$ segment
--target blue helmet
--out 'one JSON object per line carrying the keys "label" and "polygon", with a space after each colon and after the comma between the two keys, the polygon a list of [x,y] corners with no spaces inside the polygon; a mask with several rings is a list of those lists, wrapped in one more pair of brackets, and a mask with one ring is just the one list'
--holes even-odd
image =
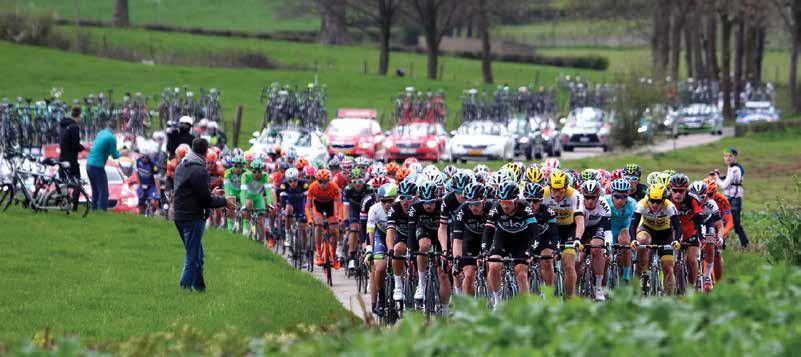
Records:
{"label": "blue helmet", "polygon": [[499,200],[508,200],[517,199],[519,195],[520,191],[519,187],[516,182],[509,180],[501,184],[497,192]]}
{"label": "blue helmet", "polygon": [[473,182],[472,176],[462,171],[457,171],[451,178],[451,189],[458,193],[462,193],[467,185]]}
{"label": "blue helmet", "polygon": [[419,195],[420,200],[425,201],[433,201],[437,199],[437,188],[436,184],[432,183],[433,182],[428,181],[418,187]]}
{"label": "blue helmet", "polygon": [[472,201],[480,200],[485,198],[485,192],[486,190],[484,185],[480,183],[475,183],[475,182],[467,185],[464,191],[464,196],[465,200]]}
{"label": "blue helmet", "polygon": [[544,195],[544,189],[539,183],[530,182],[525,185],[523,194],[526,199],[533,199],[542,200]]}
{"label": "blue helmet", "polygon": [[388,183],[379,187],[378,192],[377,190],[377,195],[379,199],[392,198],[396,197],[398,194],[398,186],[392,183]]}
{"label": "blue helmet", "polygon": [[417,186],[415,182],[405,180],[400,183],[399,188],[399,194],[403,195],[416,196],[417,192]]}
{"label": "blue helmet", "polygon": [[623,192],[628,193],[630,190],[631,186],[629,182],[627,180],[623,179],[617,179],[612,182],[610,187],[613,192]]}

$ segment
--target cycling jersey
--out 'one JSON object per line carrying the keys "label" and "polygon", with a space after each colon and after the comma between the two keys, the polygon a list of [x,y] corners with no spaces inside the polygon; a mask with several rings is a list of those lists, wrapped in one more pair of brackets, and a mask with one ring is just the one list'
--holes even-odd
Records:
{"label": "cycling jersey", "polygon": [[[475,215],[467,204],[463,204],[456,210],[452,238],[455,240],[462,240],[462,256],[478,256],[481,252],[481,245],[483,233],[489,211],[493,208],[493,202],[485,201],[481,214]],[[476,265],[475,259],[463,260],[462,265]]]}
{"label": "cycling jersey", "polygon": [[356,190],[353,186],[349,185],[344,189],[343,198],[344,205],[348,207],[347,216],[349,223],[354,223],[358,222],[361,210],[362,201],[366,195],[373,195],[373,189],[367,185],[363,186],[361,190]]}
{"label": "cycling jersey", "polygon": [[363,198],[361,204],[359,217],[360,231],[361,235],[360,238],[362,243],[367,242],[367,227],[368,213],[371,208],[377,201],[375,194],[371,193]]}
{"label": "cycling jersey", "polygon": [[551,249],[555,249],[560,240],[558,233],[556,222],[556,213],[548,207],[542,204],[540,204],[538,209],[534,212],[539,228],[540,243],[533,253],[538,254],[545,248]]}
{"label": "cycling jersey", "polygon": [[641,219],[638,225],[647,227],[657,231],[671,229],[671,217],[674,217],[678,215],[676,208],[670,200],[664,200],[659,210],[655,212],[651,211],[648,203],[648,199],[644,199],[639,201],[635,208],[635,214],[640,215]]}
{"label": "cycling jersey", "polygon": [[[255,204],[258,199],[263,205],[263,195],[265,191],[265,186],[269,184],[269,178],[263,172],[257,179],[253,172],[247,171],[242,175],[240,189],[241,190],[240,199],[244,202],[250,198]],[[264,209],[263,207],[258,209]]]}
{"label": "cycling jersey", "polygon": [[719,192],[715,192],[714,200],[718,206],[721,218],[724,220],[724,233],[727,237],[734,226],[730,203],[726,196]]}
{"label": "cycling jersey", "polygon": [[244,169],[240,175],[235,172],[235,168],[229,168],[224,174],[223,186],[225,191],[225,196],[235,196],[239,198],[241,191],[241,178],[244,173]]}
{"label": "cycling jersey", "polygon": [[348,181],[342,173],[343,172],[339,171],[334,173],[333,173],[331,178],[331,182],[335,183],[338,187],[345,187],[348,185]]}
{"label": "cycling jersey", "polygon": [[720,212],[718,206],[714,200],[708,200],[701,206],[702,210],[701,215],[704,223],[708,226],[712,226],[716,222],[720,220]]}
{"label": "cycling jersey", "polygon": [[215,164],[214,166],[210,168],[207,165],[207,169],[209,174],[209,187],[213,189],[214,188],[224,186],[224,178],[226,171],[223,166],[219,164]]}
{"label": "cycling jersey", "polygon": [[276,194],[282,207],[289,205],[293,207],[293,213],[294,217],[300,217],[301,219],[305,219],[305,202],[308,185],[304,180],[298,180],[295,187],[285,181],[278,186],[277,187]]}
{"label": "cycling jersey", "polygon": [[627,230],[631,227],[631,222],[637,202],[632,197],[628,197],[625,205],[619,210],[614,206],[613,197],[610,195],[603,198],[607,203],[610,209],[611,214],[610,219],[610,226],[612,233],[613,242],[617,244],[617,239],[622,230]]}
{"label": "cycling jersey", "polygon": [[484,231],[482,237],[482,247],[487,247],[491,238],[492,242],[490,250],[490,255],[511,256],[515,258],[525,258],[528,251],[534,251],[539,246],[539,230],[536,218],[533,211],[526,201],[520,200],[515,200],[515,212],[510,215],[505,213],[499,203],[494,204],[488,213]]}
{"label": "cycling jersey", "polygon": [[455,192],[450,192],[443,197],[441,201],[440,216],[440,224],[447,224],[449,220],[453,218],[452,216],[461,204],[457,198]]}
{"label": "cycling jersey", "polygon": [[552,209],[557,214],[557,225],[564,226],[574,224],[575,220],[574,219],[575,216],[583,215],[583,199],[580,193],[572,187],[567,188],[563,198],[560,202],[551,197],[550,187],[546,187],[544,191],[543,204]]}
{"label": "cycling jersey", "polygon": [[395,243],[402,241],[406,241],[409,235],[409,212],[404,212],[400,201],[396,201],[391,206],[387,215],[388,216],[387,225],[388,229],[394,229],[399,237],[395,238],[397,239]]}
{"label": "cycling jersey", "polygon": [[417,240],[424,238],[431,239],[434,246],[437,251],[442,251],[438,239],[438,231],[440,216],[440,203],[434,202],[434,207],[431,212],[427,211],[421,202],[416,202],[410,208],[408,214],[409,218],[408,229],[408,246],[414,251],[418,249]]}
{"label": "cycling jersey", "polygon": [[136,162],[136,172],[140,185],[147,186],[155,186],[155,175],[158,171],[156,163],[149,159],[147,163],[140,157]]}
{"label": "cycling jersey", "polygon": [[370,207],[367,217],[366,224],[366,232],[374,233],[374,243],[372,247],[372,253],[377,254],[382,254],[387,252],[387,249],[385,239],[388,226],[388,216],[381,204],[375,204]]}
{"label": "cycling jersey", "polygon": [[585,205],[583,209],[585,220],[585,229],[582,238],[582,243],[589,243],[590,240],[596,238],[604,238],[607,242],[611,243],[612,239],[610,224],[611,211],[605,199],[599,197],[594,208],[589,210]]}
{"label": "cycling jersey", "polygon": [[285,183],[284,176],[284,172],[282,171],[278,171],[273,173],[272,174],[270,180],[271,184],[275,187],[279,187],[284,181]]}
{"label": "cycling jersey", "polygon": [[694,199],[687,195],[686,195],[683,201],[675,205],[677,213],[681,226],[681,230],[682,236],[686,239],[693,239],[698,232],[698,227],[703,224],[702,209],[701,205]]}
{"label": "cycling jersey", "polygon": [[339,186],[330,181],[324,189],[317,180],[309,185],[307,193],[307,201],[326,202],[338,201],[341,199],[341,195],[340,191]]}
{"label": "cycling jersey", "polygon": [[629,196],[629,197],[633,198],[636,202],[638,202],[646,197],[647,189],[648,191],[648,186],[644,184],[638,182],[636,185],[632,187],[634,191],[630,191]]}

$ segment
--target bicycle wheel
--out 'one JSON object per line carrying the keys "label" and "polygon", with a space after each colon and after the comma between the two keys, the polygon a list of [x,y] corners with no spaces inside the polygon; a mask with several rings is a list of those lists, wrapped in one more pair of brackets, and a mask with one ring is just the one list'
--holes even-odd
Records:
{"label": "bicycle wheel", "polygon": [[425,295],[424,313],[428,319],[437,312],[438,303],[439,297],[439,293],[435,279],[438,279],[438,276],[429,274],[428,279],[426,283],[425,290]]}
{"label": "bicycle wheel", "polygon": [[590,298],[594,297],[593,286],[593,282],[594,276],[593,278],[591,268],[589,265],[585,265],[583,271],[580,282],[579,295]]}
{"label": "bicycle wheel", "polygon": [[662,285],[662,281],[660,277],[661,273],[661,269],[658,267],[652,267],[649,280],[650,285],[649,296],[662,296],[664,291]]}
{"label": "bicycle wheel", "polygon": [[686,293],[688,281],[688,273],[686,268],[686,264],[682,261],[679,261],[676,266],[674,271],[676,283],[676,295],[683,295]]}
{"label": "bicycle wheel", "polygon": [[556,275],[554,281],[554,296],[558,297],[565,301],[566,298],[566,293],[564,283],[564,279],[563,275],[560,270]]}
{"label": "bicycle wheel", "polygon": [[619,268],[617,262],[613,262],[610,266],[609,268],[608,275],[608,284],[610,289],[616,289],[619,284],[619,278],[620,280],[619,272]]}
{"label": "bicycle wheel", "polygon": [[5,183],[0,186],[0,207],[3,207],[4,212],[13,200],[14,198],[14,185],[10,183]]}

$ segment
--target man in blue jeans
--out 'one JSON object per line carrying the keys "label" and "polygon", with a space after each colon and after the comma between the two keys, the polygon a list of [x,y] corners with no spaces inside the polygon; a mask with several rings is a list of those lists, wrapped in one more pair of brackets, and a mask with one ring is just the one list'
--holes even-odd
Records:
{"label": "man in blue jeans", "polygon": [[109,156],[115,159],[120,158],[120,153],[117,149],[117,141],[113,132],[116,126],[116,120],[108,120],[105,128],[99,132],[94,141],[87,159],[87,174],[89,178],[92,192],[92,203],[91,208],[94,210],[101,210],[106,211],[108,206],[108,200],[109,192],[107,175],[105,169],[106,162]]}
{"label": "man in blue jeans", "polygon": [[192,141],[192,149],[184,158],[175,170],[174,183],[174,220],[185,249],[185,261],[180,282],[182,288],[203,292],[207,289],[203,278],[204,254],[202,243],[202,237],[205,230],[206,210],[221,207],[226,205],[231,209],[236,209],[236,199],[232,197],[223,198],[224,192],[222,188],[218,188],[211,192],[209,188],[209,178],[205,158],[209,143],[205,139],[197,138]]}
{"label": "man in blue jeans", "polygon": [[734,226],[734,230],[738,237],[743,248],[748,247],[749,243],[746,233],[741,223],[741,214],[743,202],[744,186],[743,188],[744,168],[737,162],[738,152],[735,148],[729,147],[724,149],[724,161],[727,166],[727,171],[725,176],[721,175],[720,170],[716,169],[712,173],[715,177],[717,184],[729,201],[731,206],[731,212]]}

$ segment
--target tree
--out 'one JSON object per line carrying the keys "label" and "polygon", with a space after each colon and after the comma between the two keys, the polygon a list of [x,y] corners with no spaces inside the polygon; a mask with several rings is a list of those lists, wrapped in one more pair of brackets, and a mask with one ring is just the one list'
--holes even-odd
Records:
{"label": "tree", "polygon": [[428,79],[437,79],[438,67],[439,48],[442,39],[469,10],[462,0],[410,0],[411,4],[409,13],[409,17],[423,29],[425,42],[427,47],[427,71]]}
{"label": "tree", "polygon": [[478,27],[482,43],[482,53],[481,57],[482,63],[482,74],[484,82],[488,84],[494,83],[491,64],[491,48],[489,10],[487,4],[487,0],[477,0]]}
{"label": "tree", "polygon": [[781,17],[786,29],[791,34],[792,46],[790,60],[789,87],[792,107],[794,112],[801,112],[801,101],[797,80],[798,65],[799,47],[801,47],[801,0],[772,0],[772,3]]}
{"label": "tree", "polygon": [[317,5],[321,18],[321,27],[319,35],[319,41],[323,44],[340,45],[350,43],[351,39],[347,29],[346,20],[346,0],[317,0]]}
{"label": "tree", "polygon": [[378,28],[379,56],[379,67],[378,74],[383,75],[388,74],[391,35],[392,27],[396,21],[398,16],[399,7],[402,0],[346,0],[347,9],[350,10],[348,16],[348,24],[356,27],[365,32],[369,32],[374,27]]}
{"label": "tree", "polygon": [[113,26],[118,27],[130,27],[129,12],[129,7],[128,0],[116,0],[116,4],[113,19]]}

